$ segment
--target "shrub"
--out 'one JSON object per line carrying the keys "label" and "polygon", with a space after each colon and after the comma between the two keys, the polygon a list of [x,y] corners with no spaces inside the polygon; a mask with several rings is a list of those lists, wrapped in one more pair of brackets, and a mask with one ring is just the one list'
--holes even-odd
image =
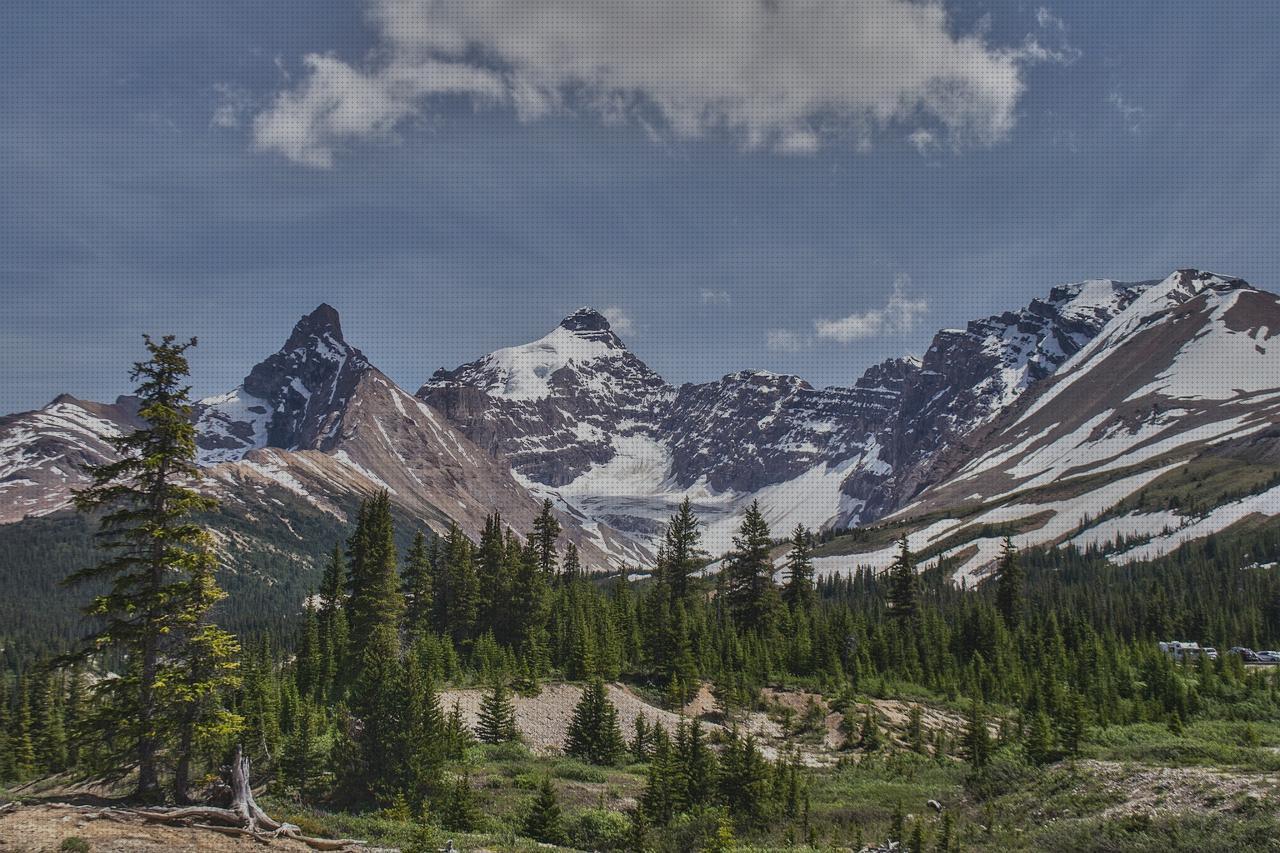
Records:
{"label": "shrub", "polygon": [[627,816],[618,812],[601,809],[588,809],[574,813],[566,822],[565,831],[569,844],[577,849],[588,850],[626,850],[630,823]]}

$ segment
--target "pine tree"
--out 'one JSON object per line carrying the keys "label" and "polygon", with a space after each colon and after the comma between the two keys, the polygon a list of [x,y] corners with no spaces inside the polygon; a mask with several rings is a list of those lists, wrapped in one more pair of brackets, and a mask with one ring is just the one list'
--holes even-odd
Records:
{"label": "pine tree", "polygon": [[568,730],[565,750],[567,754],[598,765],[609,765],[615,763],[624,751],[625,745],[619,725],[616,708],[607,698],[603,682],[598,679],[591,682],[586,688],[574,711]]}
{"label": "pine tree", "polygon": [[37,758],[32,736],[32,718],[30,697],[26,679],[20,677],[17,685],[15,701],[15,714],[11,739],[13,750],[13,761],[17,778],[25,778],[35,771],[37,764]]}
{"label": "pine tree", "polygon": [[320,728],[318,722],[318,712],[307,698],[303,698],[297,709],[290,734],[286,741],[281,762],[282,778],[305,801],[313,794],[322,759],[319,749]]}
{"label": "pine tree", "polygon": [[720,760],[720,772],[718,780],[718,792],[733,818],[748,826],[757,827],[763,824],[766,814],[770,790],[768,766],[758,748],[751,733],[742,738],[734,728],[730,733],[724,745]]}
{"label": "pine tree", "polygon": [[708,745],[700,721],[695,720],[692,724],[687,725],[682,722],[678,727],[675,748],[677,767],[675,785],[677,792],[677,806],[682,810],[688,810],[707,803],[714,790],[717,767],[715,756]]}
{"label": "pine tree", "polygon": [[440,614],[439,623],[457,645],[465,648],[474,635],[480,604],[479,582],[475,569],[472,545],[456,522],[451,525],[444,543],[442,556],[444,587],[437,599],[437,609]]}
{"label": "pine tree", "polygon": [[907,736],[911,749],[915,752],[922,755],[927,753],[923,719],[923,711],[920,705],[912,705],[909,711]]}
{"label": "pine tree", "polygon": [[884,745],[883,736],[878,723],[872,711],[868,710],[865,714],[861,725],[859,742],[862,749],[869,752],[877,751]]}
{"label": "pine tree", "polygon": [[659,577],[668,587],[672,601],[683,601],[689,597],[691,580],[703,555],[700,546],[701,536],[700,523],[693,511],[689,498],[685,496],[675,515],[670,518],[664,536],[664,549],[665,557]]}
{"label": "pine tree", "polygon": [[0,784],[16,779],[18,775],[16,759],[17,746],[16,739],[16,726],[10,712],[10,700],[4,678],[0,677]]}
{"label": "pine tree", "polygon": [[474,831],[479,823],[480,819],[469,777],[465,774],[458,776],[443,798],[442,807],[438,809],[441,823],[446,829],[462,832]]}
{"label": "pine tree", "polygon": [[650,830],[649,821],[643,807],[638,806],[628,813],[628,825],[626,834],[623,840],[623,849],[637,853],[645,853],[650,850],[649,835]]}
{"label": "pine tree", "polygon": [[400,593],[396,551],[389,493],[383,490],[363,503],[356,529],[348,543],[352,559],[348,584],[350,593],[346,606],[349,626],[351,657],[357,664],[367,658],[372,646],[378,654],[388,652],[398,657],[400,617],[404,609],[404,599]]}
{"label": "pine tree", "polygon": [[737,845],[734,835],[731,816],[728,809],[720,809],[717,813],[715,827],[701,849],[700,853],[726,853],[735,849]]}
{"label": "pine tree", "polygon": [[32,711],[32,731],[31,738],[35,754],[35,763],[45,772],[59,772],[66,767],[66,736],[63,723],[62,692],[60,680],[55,672],[36,677],[31,697]]}
{"label": "pine tree", "polygon": [[887,573],[889,577],[891,613],[897,620],[904,621],[913,620],[918,616],[920,607],[919,600],[919,583],[915,568],[914,559],[909,549],[907,538],[904,534],[899,543],[900,551]]}
{"label": "pine tree", "polygon": [[651,732],[650,737],[652,744],[645,787],[640,800],[640,808],[648,821],[659,826],[665,826],[672,820],[676,811],[676,799],[671,781],[676,771],[676,763],[670,740],[662,727],[658,724]]}
{"label": "pine tree", "polygon": [[323,696],[333,690],[349,647],[348,625],[346,619],[344,592],[347,587],[347,572],[341,544],[335,544],[330,560],[326,565],[319,590],[320,604],[318,628],[321,664],[316,691]]}
{"label": "pine tree", "polygon": [[955,840],[954,819],[951,812],[948,811],[943,814],[942,821],[942,825],[937,844],[935,848],[936,853],[952,853],[955,849]]}
{"label": "pine tree", "polygon": [[782,594],[784,600],[792,611],[808,611],[813,605],[813,591],[812,533],[802,525],[797,525],[792,535],[791,548],[786,560],[785,570],[786,582]]}
{"label": "pine tree", "polygon": [[774,570],[770,553],[771,549],[770,531],[757,501],[745,513],[738,535],[734,537],[734,550],[728,558],[723,574],[726,582],[728,602],[735,619],[741,627],[750,629],[764,627],[772,616],[777,595],[772,579]]}
{"label": "pine tree", "polygon": [[562,573],[566,582],[573,582],[583,577],[583,572],[577,547],[573,542],[566,543],[565,553],[562,564]]}
{"label": "pine tree", "polygon": [[411,655],[405,662],[405,694],[409,699],[404,724],[407,734],[406,753],[408,758],[405,787],[417,804],[423,802],[428,795],[439,787],[445,763],[460,752],[460,740],[453,740],[448,732],[437,694],[430,673],[421,666],[416,657]]}
{"label": "pine tree", "polygon": [[898,800],[895,804],[891,819],[890,834],[890,841],[895,841],[900,843],[905,840],[905,815],[902,803]]}
{"label": "pine tree", "polygon": [[159,793],[158,757],[175,725],[169,691],[183,679],[168,671],[178,646],[189,638],[187,627],[202,620],[207,600],[191,581],[205,561],[200,527],[191,521],[192,514],[211,510],[216,503],[188,486],[201,476],[195,461],[195,433],[189,388],[182,383],[190,373],[186,353],[197,341],[177,343],[172,335],[158,341],[145,337],[149,360],[134,365],[131,377],[138,382],[139,413],[143,428],[111,440],[119,461],[89,468],[93,486],[76,494],[76,507],[84,512],[102,511],[99,540],[112,557],[71,574],[67,583],[93,582],[107,587],[85,610],[99,625],[80,657],[110,649],[138,662],[118,678],[98,682],[95,692],[115,713],[94,719],[128,727],[129,750],[139,766],[137,795],[152,800]]}
{"label": "pine tree", "polygon": [[925,842],[923,822],[918,818],[913,821],[912,833],[909,847],[910,853],[925,853]]}
{"label": "pine tree", "polygon": [[539,787],[538,793],[531,804],[523,825],[523,834],[539,842],[558,845],[563,843],[562,815],[555,790],[549,778],[544,778]]}
{"label": "pine tree", "polygon": [[962,745],[966,759],[977,769],[986,766],[990,759],[992,748],[984,709],[978,701],[974,700],[971,704],[962,738]]}
{"label": "pine tree", "polygon": [[1053,759],[1053,736],[1050,722],[1043,708],[1036,710],[1031,716],[1030,724],[1026,727],[1024,747],[1028,760],[1034,764],[1045,764]]}
{"label": "pine tree", "polygon": [[500,680],[495,680],[492,689],[483,697],[478,716],[477,736],[482,743],[495,744],[517,740],[519,736],[516,724],[515,709],[506,684]]}
{"label": "pine tree", "polygon": [[239,660],[241,649],[237,639],[211,622],[207,616],[209,610],[227,595],[216,584],[214,574],[216,565],[211,538],[205,533],[199,544],[200,549],[187,592],[188,608],[182,630],[183,642],[175,652],[170,667],[174,675],[170,687],[177,738],[173,784],[174,798],[179,802],[187,802],[193,763],[200,748],[211,744],[226,745],[243,727],[243,719],[225,707],[225,699],[240,686]]}
{"label": "pine tree", "polygon": [[429,561],[424,534],[417,530],[410,549],[406,556],[404,569],[401,576],[401,590],[405,603],[405,631],[410,640],[427,634],[432,630],[431,618],[434,608],[434,602],[432,586],[432,568]]}
{"label": "pine tree", "polygon": [[1025,573],[1021,566],[1016,550],[1010,537],[1006,536],[1003,542],[1001,554],[997,565],[996,578],[996,607],[1010,630],[1016,630],[1021,623],[1025,578]]}
{"label": "pine tree", "polygon": [[321,694],[325,680],[324,652],[322,646],[319,618],[309,598],[304,604],[303,625],[298,643],[296,664],[294,672],[296,686],[300,695],[310,697],[317,697]]}
{"label": "pine tree", "polygon": [[552,501],[548,498],[544,500],[540,513],[535,519],[531,539],[537,553],[537,564],[544,576],[549,579],[555,574],[558,561],[556,545],[562,529],[554,513]]}

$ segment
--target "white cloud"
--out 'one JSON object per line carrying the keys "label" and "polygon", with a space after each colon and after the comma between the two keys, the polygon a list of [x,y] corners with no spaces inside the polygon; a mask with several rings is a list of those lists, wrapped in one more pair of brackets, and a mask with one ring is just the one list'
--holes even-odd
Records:
{"label": "white cloud", "polygon": [[986,29],[956,34],[940,0],[786,0],[368,0],[368,18],[378,31],[379,46],[358,64],[318,53],[305,57],[306,73],[278,95],[254,122],[255,144],[311,166],[331,166],[335,151],[353,140],[394,138],[396,129],[429,109],[432,96],[454,93],[513,109],[520,121],[532,121],[564,109],[592,115],[608,123],[630,122],[663,139],[698,138],[710,133],[726,133],[743,146],[804,155],[837,140],[863,142],[872,130],[906,135],[923,126],[950,145],[987,145],[1003,139],[1013,126],[1026,63],[1058,58],[1029,37],[1021,46],[999,47],[989,44]]}
{"label": "white cloud", "polygon": [[927,298],[914,299],[907,296],[904,290],[911,280],[907,275],[898,275],[895,281],[887,302],[882,308],[851,314],[843,318],[832,320],[821,318],[813,321],[817,338],[843,343],[881,335],[903,333],[913,329],[917,319],[928,310]]}
{"label": "white cloud", "polygon": [[935,135],[932,131],[921,127],[908,136],[908,142],[917,149],[921,155],[928,155],[938,148],[939,144]]}
{"label": "white cloud", "polygon": [[778,328],[768,330],[766,337],[767,348],[772,351],[785,352],[798,352],[812,344],[812,340],[789,329]]}
{"label": "white cloud", "polygon": [[246,91],[234,85],[222,83],[218,83],[213,87],[218,97],[218,104],[211,118],[211,126],[225,128],[236,128],[240,127],[245,116],[254,109],[256,105],[252,96]]}
{"label": "white cloud", "polygon": [[702,304],[725,305],[731,304],[731,296],[729,292],[725,290],[703,289],[700,294]]}
{"label": "white cloud", "polygon": [[1109,95],[1108,103],[1120,113],[1130,132],[1136,134],[1140,132],[1145,113],[1143,108],[1130,102],[1119,91],[1114,91]]}
{"label": "white cloud", "polygon": [[636,329],[633,319],[621,308],[617,306],[609,306],[601,312],[609,322],[611,327],[614,332],[620,335],[631,335],[635,333]]}

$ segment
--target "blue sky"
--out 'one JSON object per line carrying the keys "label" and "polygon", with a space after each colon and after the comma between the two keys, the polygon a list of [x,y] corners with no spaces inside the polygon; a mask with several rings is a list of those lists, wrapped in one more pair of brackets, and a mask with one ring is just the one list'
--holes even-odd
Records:
{"label": "blue sky", "polygon": [[0,162],[1,412],[36,407],[63,390],[100,400],[122,392],[142,331],[199,335],[195,388],[203,394],[228,388],[283,341],[295,319],[324,300],[341,310],[348,339],[410,390],[437,368],[538,336],[580,304],[611,310],[632,349],[671,381],[701,381],[747,366],[798,374],[817,384],[850,383],[875,360],[923,350],[934,330],[1026,303],[1055,284],[1097,276],[1146,280],[1189,265],[1240,275],[1270,290],[1280,286],[1279,24],[1266,3],[914,3],[892,0],[815,7],[786,0],[686,0],[673,22],[671,0],[526,0],[316,2],[312,3],[9,0],[0,13]]}

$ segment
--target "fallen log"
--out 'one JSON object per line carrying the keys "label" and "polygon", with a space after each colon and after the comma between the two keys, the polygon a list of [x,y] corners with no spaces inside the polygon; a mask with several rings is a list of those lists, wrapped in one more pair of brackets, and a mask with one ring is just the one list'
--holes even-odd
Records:
{"label": "fallen log", "polygon": [[364,846],[365,842],[351,839],[324,839],[304,835],[298,826],[272,819],[256,803],[250,783],[250,760],[238,746],[230,770],[231,804],[229,809],[212,806],[187,806],[172,808],[107,808],[84,817],[117,820],[123,815],[151,822],[185,826],[231,836],[250,837],[257,841],[268,844],[275,839],[287,839],[299,842],[319,851],[342,851],[350,848]]}

